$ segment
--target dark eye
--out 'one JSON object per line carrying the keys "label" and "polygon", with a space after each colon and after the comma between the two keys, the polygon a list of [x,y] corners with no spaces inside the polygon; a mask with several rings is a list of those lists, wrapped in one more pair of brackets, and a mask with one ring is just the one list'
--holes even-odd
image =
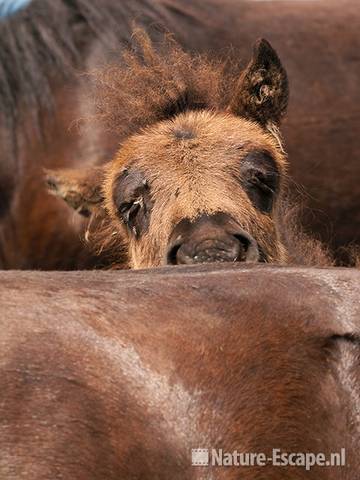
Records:
{"label": "dark eye", "polygon": [[138,237],[138,233],[136,223],[136,218],[140,211],[143,205],[142,197],[132,202],[126,202],[120,205],[118,209],[120,215],[124,222],[132,231]]}
{"label": "dark eye", "polygon": [[115,181],[113,187],[113,201],[116,207],[117,211],[119,217],[127,227],[130,232],[137,238],[145,232],[149,225],[152,206],[152,202],[149,185],[143,173],[137,170],[124,170]]}
{"label": "dark eye", "polygon": [[262,172],[256,172],[251,172],[249,177],[246,181],[247,185],[247,192],[254,205],[260,210],[265,213],[270,213],[272,209],[275,192],[275,188],[273,178],[267,176]]}
{"label": "dark eye", "polygon": [[270,213],[272,209],[274,200],[278,189],[279,179],[279,175],[274,161],[266,152],[252,152],[244,160],[241,170],[242,170],[242,182],[247,193],[254,206],[263,213]]}

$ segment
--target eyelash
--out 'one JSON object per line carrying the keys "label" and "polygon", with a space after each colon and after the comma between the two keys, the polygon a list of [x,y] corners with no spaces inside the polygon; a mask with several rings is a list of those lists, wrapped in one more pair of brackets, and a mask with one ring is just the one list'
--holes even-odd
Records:
{"label": "eyelash", "polygon": [[249,169],[244,175],[244,183],[243,184],[251,201],[256,208],[260,211],[267,214],[271,212],[275,194],[276,192],[276,187],[277,179],[275,174],[267,173],[257,169]]}
{"label": "eyelash", "polygon": [[258,188],[268,194],[273,194],[275,193],[274,188],[271,188],[266,181],[266,179],[265,175],[261,172],[253,172],[252,176],[247,180],[248,183]]}

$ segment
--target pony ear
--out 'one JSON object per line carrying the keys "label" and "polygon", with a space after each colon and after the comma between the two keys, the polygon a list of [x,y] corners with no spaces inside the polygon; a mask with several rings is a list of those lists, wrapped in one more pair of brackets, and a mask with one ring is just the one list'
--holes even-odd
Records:
{"label": "pony ear", "polygon": [[90,168],[76,169],[50,170],[45,170],[45,179],[49,192],[61,198],[71,207],[83,216],[90,216],[94,209],[100,206],[103,200],[103,196],[102,189],[105,173],[104,167],[88,167]]}
{"label": "pony ear", "polygon": [[267,126],[272,124],[279,125],[281,118],[286,111],[289,93],[287,74],[276,52],[272,47],[269,42],[264,39],[260,39],[256,43],[254,47],[252,59],[239,79],[234,97],[230,105],[231,111],[237,115],[242,116],[256,121],[262,125]]}

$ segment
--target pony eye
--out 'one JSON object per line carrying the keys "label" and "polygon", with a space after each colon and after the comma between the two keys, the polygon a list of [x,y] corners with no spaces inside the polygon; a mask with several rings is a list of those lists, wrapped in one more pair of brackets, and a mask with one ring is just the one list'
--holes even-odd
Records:
{"label": "pony eye", "polygon": [[268,177],[262,172],[252,172],[252,176],[247,180],[249,184],[259,189],[265,193],[270,194],[274,194],[275,190],[272,177]]}
{"label": "pony eye", "polygon": [[143,204],[143,203],[142,199],[137,199],[136,201],[123,203],[119,208],[119,213],[124,222],[129,228],[133,229],[133,223]]}
{"label": "pony eye", "polygon": [[115,180],[113,186],[113,202],[118,216],[127,228],[129,233],[132,233],[135,238],[139,238],[149,228],[150,219],[153,203],[151,196],[150,186],[147,181],[144,174],[141,171],[134,169],[123,171]]}
{"label": "pony eye", "polygon": [[274,184],[273,178],[264,174],[263,172],[255,171],[251,171],[246,179],[245,188],[249,197],[253,204],[256,208],[264,213],[270,213],[272,209],[275,193],[276,187]]}
{"label": "pony eye", "polygon": [[271,213],[274,201],[279,185],[279,173],[272,157],[267,152],[257,151],[252,151],[243,160],[241,166],[241,173],[242,185],[253,205],[256,208],[263,213]]}

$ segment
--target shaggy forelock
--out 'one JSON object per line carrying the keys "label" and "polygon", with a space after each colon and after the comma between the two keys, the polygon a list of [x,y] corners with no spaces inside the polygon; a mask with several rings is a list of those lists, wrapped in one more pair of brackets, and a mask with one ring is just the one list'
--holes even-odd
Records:
{"label": "shaggy forelock", "polygon": [[221,62],[211,61],[204,56],[192,56],[182,50],[171,37],[167,36],[161,45],[154,46],[145,32],[141,30],[135,30],[133,37],[134,41],[133,48],[124,52],[119,64],[109,66],[101,71],[95,73],[95,88],[98,117],[105,126],[123,138],[159,121],[171,118],[187,110],[197,110],[201,109],[220,110],[226,109],[230,101],[230,95],[235,85],[237,79],[228,66]]}

